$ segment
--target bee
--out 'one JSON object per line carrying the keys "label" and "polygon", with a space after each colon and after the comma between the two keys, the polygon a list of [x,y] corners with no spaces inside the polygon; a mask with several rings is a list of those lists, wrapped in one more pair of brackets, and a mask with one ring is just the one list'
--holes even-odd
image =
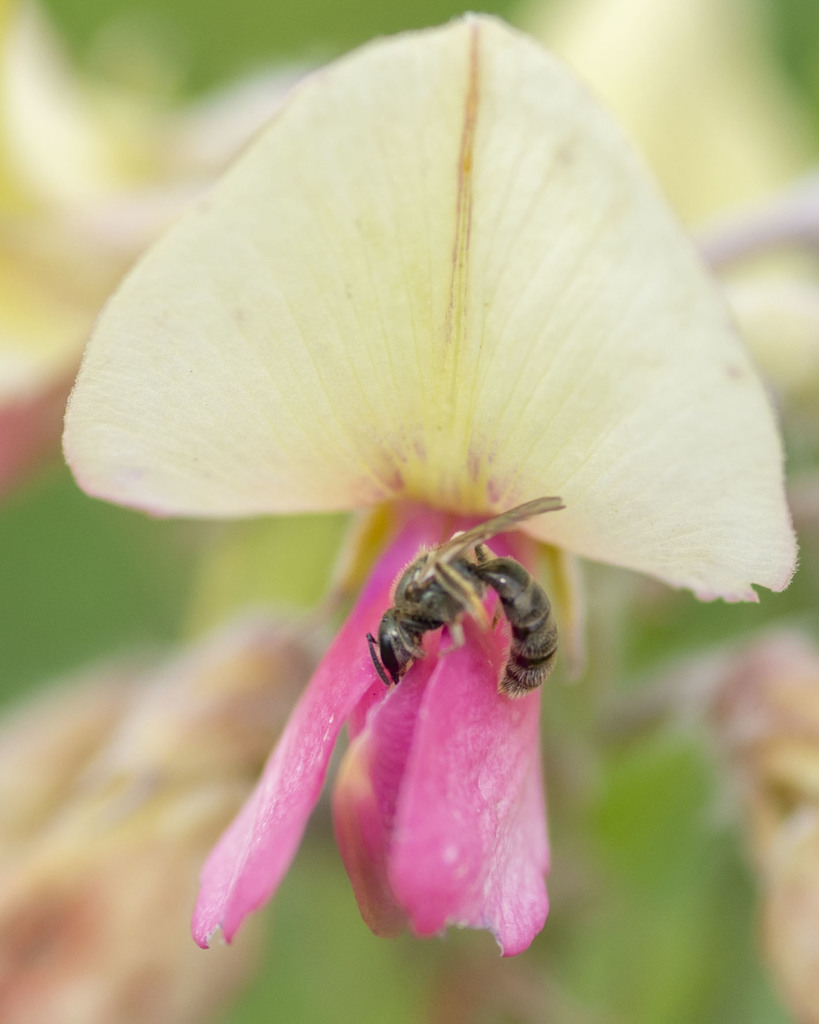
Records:
{"label": "bee", "polygon": [[[383,614],[378,631],[378,641],[369,632],[366,637],[374,666],[384,685],[397,684],[415,660],[425,656],[421,641],[425,633],[447,625],[453,641],[451,650],[464,645],[462,620],[468,613],[486,628],[489,624],[483,601],[488,586],[497,593],[512,633],[509,657],[498,690],[511,697],[521,696],[542,684],[551,672],[557,651],[557,630],[546,593],[521,564],[512,558],[493,558],[482,542],[529,518],[565,507],[559,497],[544,497],[523,504],[465,531],[458,532],[447,541],[419,555],[401,574],[395,590],[392,607]],[[467,556],[474,550],[474,560]]]}

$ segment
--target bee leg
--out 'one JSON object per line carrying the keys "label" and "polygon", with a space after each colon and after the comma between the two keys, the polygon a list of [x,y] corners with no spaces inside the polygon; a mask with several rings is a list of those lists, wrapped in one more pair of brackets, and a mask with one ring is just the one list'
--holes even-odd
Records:
{"label": "bee leg", "polygon": [[490,553],[487,547],[481,543],[477,543],[474,548],[475,555],[478,563],[482,564],[488,561],[490,556]]}
{"label": "bee leg", "polygon": [[462,623],[456,621],[448,625],[450,637],[452,642],[446,649],[439,652],[440,655],[446,655],[463,646],[465,642],[465,637]]}
{"label": "bee leg", "polygon": [[426,657],[426,652],[420,642],[417,642],[406,636],[406,646],[413,659],[418,659]]}
{"label": "bee leg", "polygon": [[[478,565],[481,566],[489,562],[492,556],[492,552],[482,543],[477,543],[474,548],[474,552]],[[493,631],[496,627],[500,618],[501,610],[500,604],[498,603],[490,627]]]}

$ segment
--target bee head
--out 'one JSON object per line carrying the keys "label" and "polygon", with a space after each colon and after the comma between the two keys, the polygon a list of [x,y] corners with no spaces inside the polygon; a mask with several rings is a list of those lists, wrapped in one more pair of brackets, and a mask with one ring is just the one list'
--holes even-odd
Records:
{"label": "bee head", "polygon": [[394,609],[389,609],[383,616],[380,623],[378,633],[378,644],[381,661],[384,667],[392,679],[393,683],[397,683],[406,670],[412,658],[404,640],[404,633]]}

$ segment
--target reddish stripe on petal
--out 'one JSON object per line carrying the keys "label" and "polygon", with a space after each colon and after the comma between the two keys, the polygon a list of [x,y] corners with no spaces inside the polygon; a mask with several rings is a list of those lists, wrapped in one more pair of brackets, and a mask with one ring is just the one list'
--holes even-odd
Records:
{"label": "reddish stripe on petal", "polygon": [[470,621],[466,621],[466,645],[439,658],[425,690],[403,779],[393,826],[389,863],[390,886],[417,934],[434,934],[453,924],[491,929],[506,956],[526,949],[545,922],[548,906],[544,877],[548,869],[548,846],[541,788],[538,730],[540,692],[513,700],[497,693],[497,683],[506,658],[507,642],[501,629],[484,633]]}
{"label": "reddish stripe on petal", "polygon": [[214,848],[201,873],[201,885],[192,923],[194,937],[199,945],[206,948],[212,935],[220,927],[227,942],[231,940],[247,914],[264,904],[274,892],[292,860],[313,807],[320,794],[332,750],[345,719],[368,692],[376,701],[388,692],[375,674],[364,635],[375,628],[389,604],[391,584],[401,568],[414,558],[420,546],[439,542],[442,517],[424,509],[414,510],[398,536],[378,562],[353,611],[325,655],[293,713],[278,744],[267,763],[257,788]]}

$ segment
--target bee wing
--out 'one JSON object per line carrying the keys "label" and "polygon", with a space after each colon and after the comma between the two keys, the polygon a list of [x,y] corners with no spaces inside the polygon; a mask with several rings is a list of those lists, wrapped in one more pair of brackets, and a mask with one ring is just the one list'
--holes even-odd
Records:
{"label": "bee wing", "polygon": [[460,532],[430,552],[430,561],[450,561],[482,541],[487,540],[517,523],[547,512],[560,510],[565,507],[560,497],[544,497],[527,502],[487,520],[466,531]]}
{"label": "bee wing", "polygon": [[438,561],[432,569],[432,574],[444,590],[460,601],[465,611],[478,621],[484,629],[490,624],[483,603],[481,593],[459,573],[442,561]]}

